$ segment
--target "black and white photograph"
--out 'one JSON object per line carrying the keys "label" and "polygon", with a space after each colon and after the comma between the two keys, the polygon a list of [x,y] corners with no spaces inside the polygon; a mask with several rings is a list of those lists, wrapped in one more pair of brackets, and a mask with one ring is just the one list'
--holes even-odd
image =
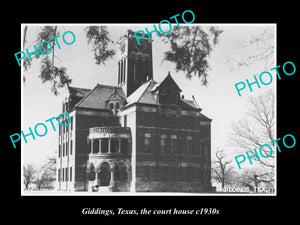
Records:
{"label": "black and white photograph", "polygon": [[21,144],[22,148],[22,195],[29,195],[114,195],[228,195],[276,195],[276,144],[271,142],[276,139],[276,80],[270,69],[276,67],[276,24],[179,24],[166,22],[157,26],[150,24],[22,24],[24,58],[23,63],[22,107],[23,111]]}
{"label": "black and white photograph", "polygon": [[106,223],[110,224],[129,223],[178,223],[217,224],[272,223],[280,219],[295,221],[299,207],[294,203],[298,197],[297,182],[298,167],[297,136],[297,46],[296,5],[288,2],[274,3],[266,5],[252,1],[236,4],[232,2],[177,2],[158,4],[151,2],[126,3],[90,2],[24,2],[7,9],[12,12],[3,18],[3,83],[2,124],[5,124],[7,145],[1,163],[3,174],[2,184],[3,206],[2,214],[10,223]]}

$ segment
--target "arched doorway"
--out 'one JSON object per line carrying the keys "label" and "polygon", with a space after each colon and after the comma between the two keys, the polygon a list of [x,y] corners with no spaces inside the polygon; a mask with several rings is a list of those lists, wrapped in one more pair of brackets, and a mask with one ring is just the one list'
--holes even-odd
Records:
{"label": "arched doorway", "polygon": [[110,185],[111,175],[110,168],[108,163],[102,163],[100,167],[99,178],[100,182],[100,186],[108,186]]}

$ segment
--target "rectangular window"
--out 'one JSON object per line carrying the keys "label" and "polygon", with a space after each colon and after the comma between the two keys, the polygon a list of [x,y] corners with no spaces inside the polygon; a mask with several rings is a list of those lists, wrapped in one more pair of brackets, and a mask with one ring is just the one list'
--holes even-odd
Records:
{"label": "rectangular window", "polygon": [[176,149],[176,140],[175,139],[171,139],[170,142],[170,153],[175,153]]}
{"label": "rectangular window", "polygon": [[169,117],[168,127],[173,128],[177,127],[176,126],[176,117],[177,116],[173,115]]}
{"label": "rectangular window", "polygon": [[160,143],[160,147],[161,153],[165,153],[166,151],[166,140],[167,136],[165,135],[161,135]]}
{"label": "rectangular window", "polygon": [[73,115],[71,118],[71,130],[73,130]]}
{"label": "rectangular window", "polygon": [[72,139],[71,141],[70,146],[70,155],[72,155],[73,143]]}
{"label": "rectangular window", "polygon": [[192,117],[188,117],[187,120],[187,129],[193,129],[193,118]]}
{"label": "rectangular window", "polygon": [[64,158],[65,154],[65,143],[63,143],[63,153],[62,155]]}
{"label": "rectangular window", "polygon": [[72,167],[70,167],[70,181],[72,181]]}
{"label": "rectangular window", "polygon": [[176,144],[177,140],[177,136],[175,135],[171,135],[170,146],[170,151],[171,153],[175,153],[177,151],[176,148],[177,147]]}
{"label": "rectangular window", "polygon": [[68,181],[68,168],[66,168],[65,175],[65,177],[66,175],[65,180]]}
{"label": "rectangular window", "polygon": [[61,157],[61,145],[59,144],[58,159],[59,158]]}
{"label": "rectangular window", "polygon": [[192,141],[192,137],[191,136],[187,136],[186,145],[186,153],[192,153],[193,151]]}
{"label": "rectangular window", "polygon": [[160,118],[160,122],[159,120],[160,124],[160,127],[166,128],[167,127],[166,118],[166,117],[162,115]]}
{"label": "rectangular window", "polygon": [[151,148],[150,150],[150,144],[151,134],[145,134],[144,141],[144,151],[146,152],[150,152]]}
{"label": "rectangular window", "polygon": [[64,183],[64,179],[65,173],[64,175],[65,169],[63,167],[62,172],[62,180]]}
{"label": "rectangular window", "polygon": [[68,155],[69,147],[68,149],[69,145],[68,140],[66,143],[66,156],[68,156]]}

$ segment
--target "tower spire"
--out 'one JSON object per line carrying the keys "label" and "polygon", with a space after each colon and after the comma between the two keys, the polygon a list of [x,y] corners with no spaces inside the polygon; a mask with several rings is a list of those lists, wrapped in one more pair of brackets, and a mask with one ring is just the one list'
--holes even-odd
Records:
{"label": "tower spire", "polygon": [[118,85],[122,87],[125,94],[128,96],[131,94],[142,84],[153,78],[152,43],[149,39],[144,38],[140,39],[140,45],[138,45],[134,36],[134,32],[128,29],[128,34],[121,37],[119,44],[118,74]]}

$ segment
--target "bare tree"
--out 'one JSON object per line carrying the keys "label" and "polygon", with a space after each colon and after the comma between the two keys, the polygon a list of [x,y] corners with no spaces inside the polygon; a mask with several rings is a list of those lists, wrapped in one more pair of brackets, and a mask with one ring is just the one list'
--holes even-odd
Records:
{"label": "bare tree", "polygon": [[233,170],[232,172],[233,166],[228,165],[233,161],[231,160],[229,161],[225,159],[226,157],[224,151],[225,150],[218,150],[215,155],[216,159],[212,162],[212,178],[218,182],[222,184],[222,188],[224,188],[225,184],[229,184],[232,178],[233,178],[233,172],[234,174]]}
{"label": "bare tree", "polygon": [[[251,97],[248,101],[248,110],[247,117],[233,123],[232,122],[231,144],[239,149],[242,153],[248,152],[250,156],[255,154],[254,149],[259,149],[262,145],[267,144],[272,145],[274,150],[275,144],[270,142],[275,139],[274,134],[275,130],[274,125],[275,121],[274,104],[274,92],[271,90],[266,93],[266,94],[255,97]],[[274,156],[275,151],[273,151],[272,155],[267,158],[260,157],[260,162],[264,167],[274,168],[275,164]],[[261,148],[261,153],[266,156],[268,156],[271,154],[271,150],[267,147]],[[258,157],[253,157],[252,160],[258,161]]]}
{"label": "bare tree", "polygon": [[56,174],[56,158],[55,156],[53,157],[49,157],[47,158],[47,162],[43,165],[37,173],[36,178],[34,181],[38,190],[41,190],[41,188],[51,188],[55,180]]}
{"label": "bare tree", "polygon": [[274,33],[274,29],[269,27],[265,27],[265,28],[261,30],[258,34],[251,35],[248,40],[242,41],[238,43],[240,49],[243,54],[247,56],[242,58],[232,57],[228,58],[226,62],[230,65],[229,72],[235,71],[247,67],[247,68],[262,62],[264,65],[264,69],[269,69],[274,63],[274,52],[275,48],[274,41],[275,34]]}
{"label": "bare tree", "polygon": [[243,173],[241,183],[245,186],[249,187],[250,190],[257,192],[259,185],[260,187],[262,183],[265,184],[269,184],[273,185],[274,180],[273,178],[273,174],[271,174],[268,172],[262,171],[258,169],[248,169]]}
{"label": "bare tree", "polygon": [[34,166],[32,165],[34,164],[25,164],[27,165],[23,166],[23,182],[25,186],[25,189],[28,190],[29,185],[32,183],[34,183],[36,174],[36,170]]}

